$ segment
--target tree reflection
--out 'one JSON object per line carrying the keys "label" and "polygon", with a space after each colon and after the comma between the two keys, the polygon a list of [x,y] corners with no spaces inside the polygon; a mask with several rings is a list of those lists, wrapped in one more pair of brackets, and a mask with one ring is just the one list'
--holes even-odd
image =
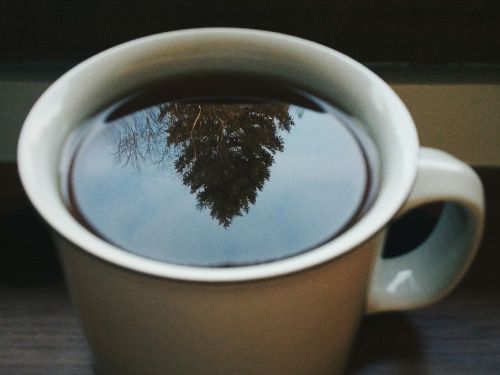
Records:
{"label": "tree reflection", "polygon": [[211,216],[223,226],[228,227],[234,218],[248,212],[250,205],[255,203],[257,196],[270,176],[270,171],[276,152],[284,150],[284,143],[279,131],[289,132],[294,123],[288,104],[277,102],[247,102],[243,103],[225,102],[171,102],[152,107],[120,119],[119,136],[116,151],[117,160],[126,165],[131,164],[140,169],[142,161],[149,161],[163,168],[173,165],[185,185],[189,187],[192,194],[196,194],[197,207],[209,209]]}

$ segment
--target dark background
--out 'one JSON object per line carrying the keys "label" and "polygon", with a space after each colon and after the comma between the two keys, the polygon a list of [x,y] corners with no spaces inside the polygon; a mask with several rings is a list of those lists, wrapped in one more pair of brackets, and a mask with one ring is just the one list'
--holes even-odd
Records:
{"label": "dark background", "polygon": [[226,26],[256,28],[287,33],[316,41],[335,48],[363,62],[381,61],[423,63],[500,63],[499,1],[481,0],[420,0],[381,0],[377,1],[359,0],[288,0],[235,0],[184,0],[68,0],[5,0],[0,7],[0,62],[53,61],[78,61],[118,43],[149,34],[178,29],[209,26]]}

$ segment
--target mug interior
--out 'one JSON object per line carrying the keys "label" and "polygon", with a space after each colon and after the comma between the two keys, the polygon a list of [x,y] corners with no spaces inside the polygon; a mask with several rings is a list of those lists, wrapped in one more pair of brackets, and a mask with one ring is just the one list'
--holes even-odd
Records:
{"label": "mug interior", "polygon": [[[296,271],[322,263],[355,248],[379,231],[393,217],[408,195],[415,177],[418,149],[418,140],[413,122],[406,108],[394,92],[378,77],[359,63],[336,51],[309,41],[281,34],[254,30],[217,28],[186,30],[155,35],[132,41],[105,51],[78,65],[60,78],[39,99],[29,114],[23,126],[18,147],[18,165],[24,187],[33,204],[53,229],[87,252],[113,263],[139,272],[165,277],[197,281],[241,281],[276,276]],[[59,189],[59,170],[61,149],[70,131],[84,120],[107,105],[150,83],[193,72],[219,72],[259,74],[285,80],[339,106],[362,121],[377,146],[381,164],[379,192],[369,210],[352,227],[328,243],[298,255],[268,263],[230,268],[205,268],[170,264],[142,257],[120,249],[99,238],[79,224],[64,205]]]}

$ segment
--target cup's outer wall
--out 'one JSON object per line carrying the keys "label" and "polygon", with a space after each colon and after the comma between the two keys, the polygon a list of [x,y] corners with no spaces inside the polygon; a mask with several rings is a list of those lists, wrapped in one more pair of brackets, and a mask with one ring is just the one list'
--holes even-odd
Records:
{"label": "cup's outer wall", "polygon": [[56,234],[58,248],[73,302],[77,308],[85,334],[90,342],[97,368],[105,375],[150,374],[337,374],[343,371],[360,321],[365,311],[366,294],[374,261],[381,247],[384,234],[380,233],[355,250],[322,265],[284,276],[259,280],[230,283],[210,283],[183,281],[151,276],[113,265],[88,253]]}

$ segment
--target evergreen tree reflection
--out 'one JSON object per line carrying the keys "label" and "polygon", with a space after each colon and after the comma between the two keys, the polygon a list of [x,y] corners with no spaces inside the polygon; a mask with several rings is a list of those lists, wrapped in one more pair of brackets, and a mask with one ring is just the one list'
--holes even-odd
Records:
{"label": "evergreen tree reflection", "polygon": [[162,104],[120,119],[119,135],[116,151],[117,160],[125,165],[132,164],[139,169],[142,162],[147,160],[163,168],[172,165],[192,194],[196,194],[198,209],[209,209],[211,216],[223,226],[228,227],[236,217],[248,212],[250,206],[256,202],[257,196],[270,176],[270,171],[276,152],[284,150],[284,142],[279,131],[289,132],[294,123],[288,104],[277,102],[256,102],[243,103],[229,102],[216,103],[212,102],[175,102]]}

